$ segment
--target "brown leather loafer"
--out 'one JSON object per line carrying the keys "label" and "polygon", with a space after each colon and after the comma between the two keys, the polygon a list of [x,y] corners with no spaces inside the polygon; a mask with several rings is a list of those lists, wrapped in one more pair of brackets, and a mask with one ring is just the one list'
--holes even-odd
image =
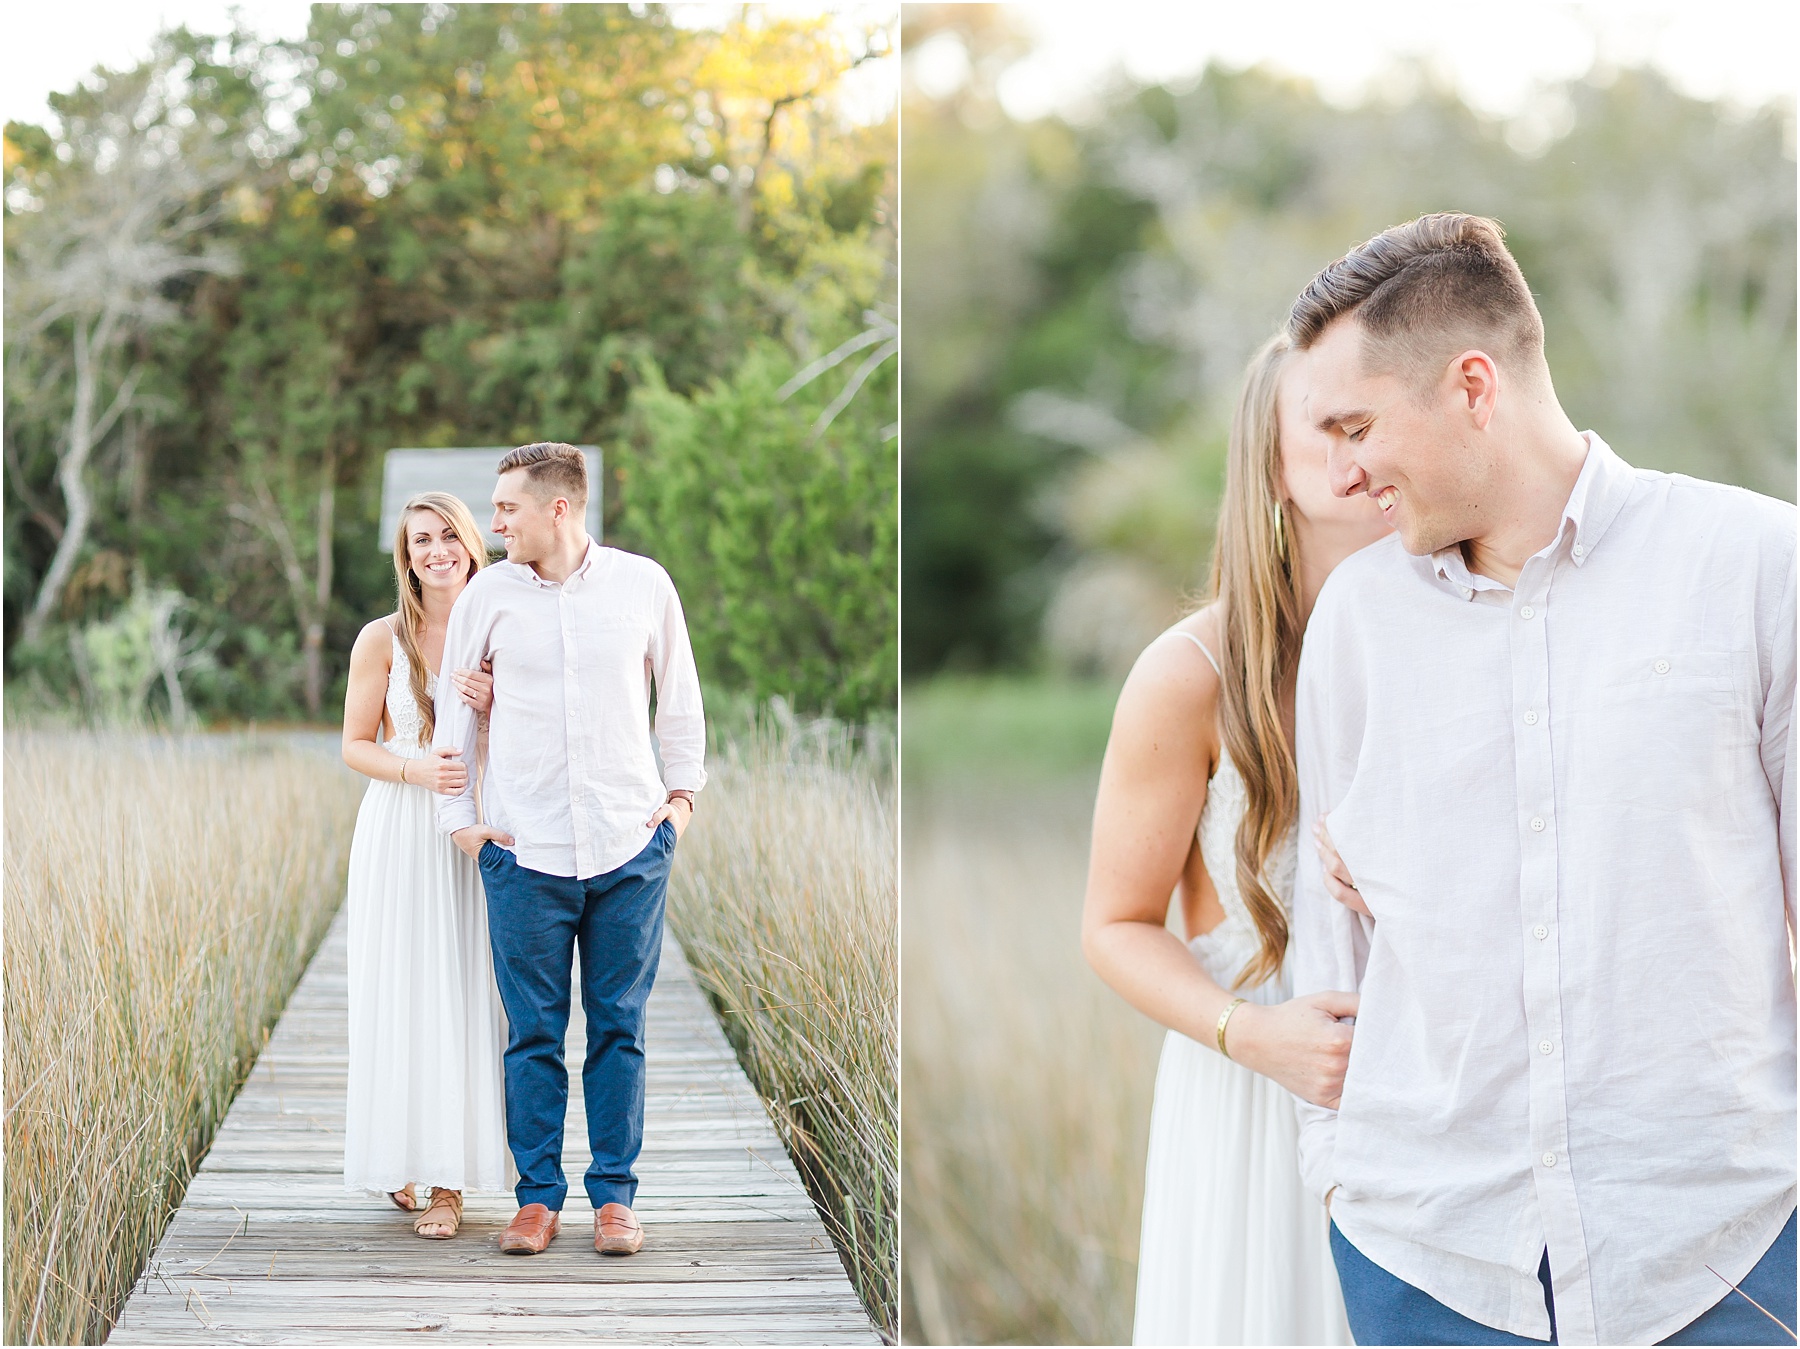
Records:
{"label": "brown leather loafer", "polygon": [[527,1255],[541,1253],[560,1230],[560,1213],[549,1210],[543,1203],[532,1203],[522,1207],[500,1236],[499,1247],[502,1252]]}
{"label": "brown leather loafer", "polygon": [[644,1237],[643,1229],[629,1206],[612,1201],[602,1206],[595,1215],[595,1249],[605,1255],[631,1255],[642,1248]]}

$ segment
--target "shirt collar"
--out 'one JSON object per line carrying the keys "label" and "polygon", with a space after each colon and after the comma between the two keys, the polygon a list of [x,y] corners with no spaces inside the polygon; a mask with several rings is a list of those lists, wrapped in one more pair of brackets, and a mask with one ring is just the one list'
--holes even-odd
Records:
{"label": "shirt collar", "polygon": [[550,589],[565,587],[574,592],[581,588],[581,580],[591,572],[600,554],[600,545],[588,535],[586,549],[581,561],[563,582],[555,582],[544,579],[531,564],[512,564],[524,579],[541,588]]}
{"label": "shirt collar", "polygon": [[[1578,567],[1583,566],[1626,501],[1635,473],[1595,432],[1581,432],[1589,450],[1565,507],[1557,535],[1537,556],[1555,555],[1567,542],[1569,559]],[[1434,570],[1440,579],[1459,590],[1466,600],[1482,590],[1508,590],[1500,581],[1469,571],[1459,542],[1431,554]]]}

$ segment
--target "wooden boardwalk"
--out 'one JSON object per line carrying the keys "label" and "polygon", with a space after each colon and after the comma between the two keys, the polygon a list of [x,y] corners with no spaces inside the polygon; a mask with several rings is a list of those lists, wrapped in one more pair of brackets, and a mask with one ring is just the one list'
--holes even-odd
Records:
{"label": "wooden boardwalk", "polygon": [[583,1034],[578,999],[565,1056],[574,1068],[563,1163],[572,1183],[561,1234],[543,1254],[527,1258],[499,1253],[496,1238],[516,1209],[511,1195],[467,1195],[463,1230],[451,1241],[423,1241],[384,1197],[347,1194],[342,1183],[347,1056],[346,945],[341,913],[235,1103],[109,1339],[110,1344],[420,1343],[424,1338],[483,1343],[554,1339],[641,1343],[880,1344],[785,1150],[672,939],[666,941],[649,1012],[646,1134],[635,1210],[646,1224],[646,1247],[630,1258],[602,1258],[592,1248],[592,1213],[578,1179],[588,1160],[579,1076]]}

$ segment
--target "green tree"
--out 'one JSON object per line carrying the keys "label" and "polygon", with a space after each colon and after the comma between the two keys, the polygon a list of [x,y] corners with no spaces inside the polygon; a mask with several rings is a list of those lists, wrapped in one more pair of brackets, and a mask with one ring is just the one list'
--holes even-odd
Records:
{"label": "green tree", "polygon": [[999,106],[992,87],[1024,47],[992,9],[923,5],[907,10],[907,51],[935,42],[960,44],[970,76],[951,91],[907,85],[906,432],[903,469],[906,671],[1031,666],[1049,655],[1083,664],[1081,652],[1046,652],[1046,634],[1129,629],[1147,639],[1204,583],[1231,402],[1246,358],[1283,320],[1295,293],[1316,270],[1377,230],[1427,211],[1459,208],[1500,218],[1545,316],[1549,358],[1564,405],[1635,464],[1720,479],[1791,499],[1794,485],[1795,221],[1791,107],[1743,113],[1682,95],[1654,70],[1602,73],[1547,90],[1528,115],[1508,122],[1479,116],[1425,70],[1397,66],[1378,98],[1350,108],[1328,105],[1308,83],[1262,70],[1211,69],[1186,89],[1119,87],[1093,118],[1015,124]]}
{"label": "green tree", "polygon": [[[620,544],[656,552],[620,512],[619,486],[634,464],[632,392],[646,382],[684,399],[733,379],[754,347],[791,374],[858,333],[866,310],[892,301],[894,126],[849,126],[832,102],[837,78],[884,48],[878,32],[848,42],[827,19],[774,19],[752,6],[715,29],[677,24],[663,6],[316,6],[305,40],[265,45],[246,35],[169,34],[161,57],[172,99],[166,118],[229,149],[230,172],[191,251],[230,251],[238,273],[173,277],[158,293],[170,320],[115,353],[113,380],[141,368],[134,400],[88,474],[104,487],[52,618],[67,625],[100,620],[128,601],[133,568],[191,598],[190,620],[215,657],[193,680],[194,706],[207,716],[330,715],[354,632],[391,603],[391,573],[375,533],[382,453],[390,447],[567,440],[607,446],[607,527]],[[67,328],[28,334],[9,316],[10,354],[36,377],[7,381],[7,670],[35,670],[46,688],[75,686],[61,638],[26,648],[14,640],[59,546],[56,407],[72,398]],[[33,229],[87,219],[79,198],[59,188],[72,147],[61,128],[7,127],[8,280]],[[819,698],[844,707],[863,703],[808,677]],[[841,675],[862,689],[855,652]]]}
{"label": "green tree", "polygon": [[765,699],[774,695],[853,720],[892,706],[896,690],[896,457],[877,427],[883,405],[891,407],[892,389],[873,385],[821,434],[811,433],[824,396],[784,401],[781,388],[792,371],[786,352],[766,346],[751,352],[735,372],[688,398],[669,389],[653,370],[633,397],[635,455],[624,489],[621,528],[649,542],[679,587],[702,676]]}

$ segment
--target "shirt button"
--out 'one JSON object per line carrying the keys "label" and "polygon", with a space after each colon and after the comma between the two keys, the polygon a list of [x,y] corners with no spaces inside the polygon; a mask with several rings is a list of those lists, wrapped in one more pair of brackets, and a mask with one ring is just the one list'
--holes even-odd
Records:
{"label": "shirt button", "polygon": [[1669,661],[1665,659],[1659,659],[1654,662],[1653,668],[1656,673],[1660,675],[1669,673],[1671,667]]}
{"label": "shirt button", "polygon": [[1578,543],[1572,546],[1572,554],[1574,558],[1579,559],[1584,558],[1586,550],[1584,545]]}
{"label": "shirt button", "polygon": [[1538,715],[1535,710],[1527,710],[1524,714],[1523,719],[1526,725],[1536,725],[1538,720]]}
{"label": "shirt button", "polygon": [[1533,928],[1533,934],[1537,939],[1542,940],[1546,939],[1549,931],[1545,925],[1539,924]]}
{"label": "shirt button", "polygon": [[1531,605],[1525,605],[1519,611],[1519,616],[1523,619],[1529,620],[1535,616],[1535,610]]}
{"label": "shirt button", "polygon": [[1531,829],[1535,832],[1542,832],[1546,826],[1545,820],[1541,817],[1533,816],[1529,822]]}
{"label": "shirt button", "polygon": [[1538,1048],[1541,1053],[1547,1055],[1553,1053],[1553,1043],[1547,1040],[1544,1040],[1539,1043]]}
{"label": "shirt button", "polygon": [[1554,1167],[1557,1163],[1557,1158],[1555,1153],[1544,1153],[1542,1160],[1544,1167]]}

